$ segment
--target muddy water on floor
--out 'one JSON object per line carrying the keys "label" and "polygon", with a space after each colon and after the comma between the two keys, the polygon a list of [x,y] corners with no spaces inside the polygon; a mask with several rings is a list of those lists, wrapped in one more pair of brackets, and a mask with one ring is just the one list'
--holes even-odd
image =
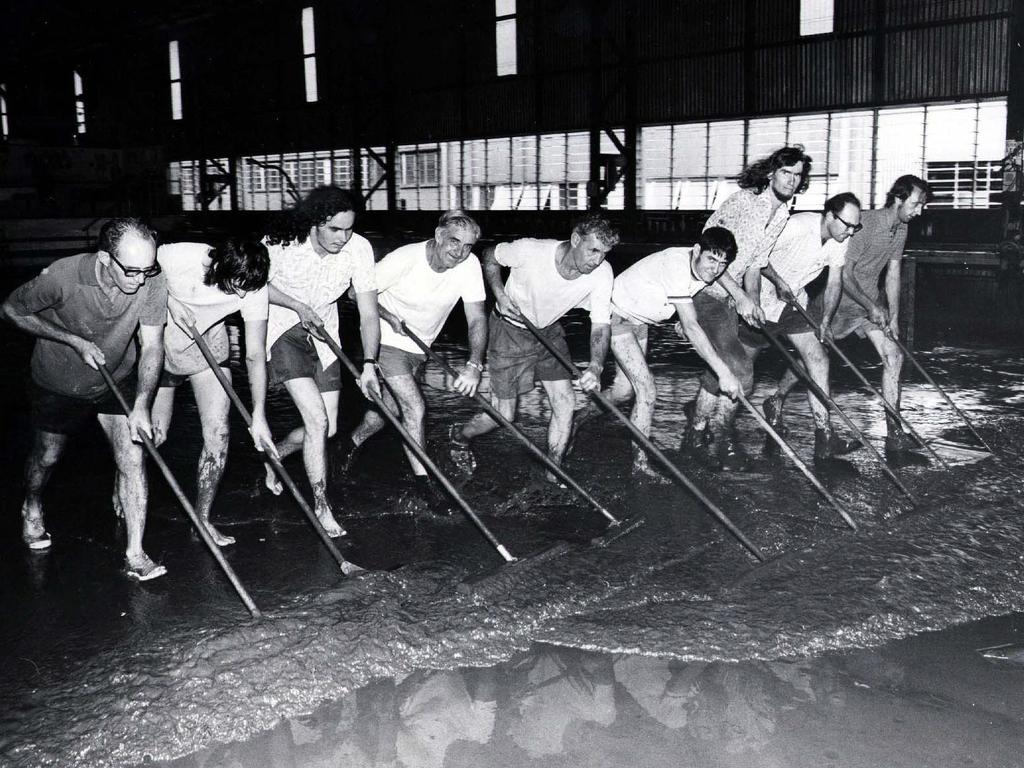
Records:
{"label": "muddy water on floor", "polygon": [[[951,469],[908,467],[899,474],[920,501],[912,507],[863,450],[822,478],[861,528],[854,534],[789,463],[757,459],[749,474],[717,476],[675,451],[683,427],[682,406],[694,394],[697,359],[663,327],[653,333],[651,360],[660,390],[653,436],[771,561],[761,566],[683,490],[671,485],[634,485],[626,473],[630,445],[625,430],[605,417],[591,419],[580,429],[568,469],[618,516],[646,515],[647,525],[608,549],[587,547],[589,538],[603,531],[600,517],[569,494],[545,485],[531,460],[512,439],[496,432],[474,446],[478,469],[460,487],[510,551],[521,556],[566,539],[574,545],[559,557],[513,565],[472,594],[454,589],[460,580],[502,561],[468,521],[430,518],[408,494],[406,466],[392,434],[375,437],[350,476],[333,478],[332,494],[351,533],[345,555],[376,570],[356,579],[342,579],[287,499],[252,492],[259,469],[235,424],[233,456],[214,517],[240,540],[228,556],[266,615],[251,623],[209,558],[191,536],[156,473],[146,549],[169,565],[169,577],[147,585],[127,584],[117,573],[119,541],[109,527],[109,461],[95,438],[84,438],[56,483],[50,507],[55,550],[41,558],[5,548],[4,686],[0,696],[0,756],[13,765],[125,765],[186,755],[210,743],[247,738],[380,679],[503,662],[538,641],[557,647],[652,656],[679,661],[768,660],[878,644],[889,639],[1022,607],[1020,440],[1024,357],[1019,351],[938,348],[921,359],[972,416],[1001,459],[950,454]],[[904,390],[905,413],[924,436],[965,441],[965,432],[936,395],[915,380]],[[444,388],[444,375],[428,368],[429,440],[442,457],[448,428],[474,411]],[[185,391],[166,453],[181,478],[189,477],[201,438]],[[885,432],[882,412],[843,371],[835,371],[837,400],[877,443]],[[802,395],[786,405],[791,438],[801,455],[810,458],[810,419]],[[536,390],[521,403],[521,422],[532,437],[543,440],[546,410]],[[278,399],[272,409],[275,432],[296,424],[295,413]],[[740,421],[741,440],[755,458],[761,442],[751,418]],[[765,357],[754,402],[764,397],[778,361]],[[880,375],[867,350],[856,347],[871,379]],[[573,322],[570,335],[582,359],[583,325]],[[474,699],[449,692],[438,694],[465,701],[471,723]],[[346,395],[346,413],[357,414],[358,402]],[[458,361],[459,350],[443,345],[439,349]],[[17,506],[5,496],[8,518]]]}

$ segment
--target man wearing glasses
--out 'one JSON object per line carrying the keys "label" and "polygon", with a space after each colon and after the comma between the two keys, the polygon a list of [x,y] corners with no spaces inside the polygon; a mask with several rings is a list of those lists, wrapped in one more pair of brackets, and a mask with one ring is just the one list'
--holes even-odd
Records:
{"label": "man wearing glasses", "polygon": [[[30,551],[46,551],[52,544],[43,520],[42,494],[54,466],[63,451],[69,435],[95,415],[113,449],[116,465],[115,495],[125,518],[127,533],[125,568],[129,576],[143,581],[162,576],[167,570],[150,559],[142,548],[148,490],[140,435],[152,436],[150,405],[163,367],[163,333],[167,310],[167,288],[156,260],[156,234],[136,218],[111,219],[100,232],[100,251],[59,259],[38,276],[14,291],[2,305],[3,316],[21,330],[38,337],[31,361],[31,412],[33,436],[26,467],[22,538]],[[98,371],[104,364],[133,408],[127,418]]]}
{"label": "man wearing glasses", "polygon": [[[835,338],[840,339],[854,333],[869,339],[879,354],[882,364],[882,393],[886,401],[900,407],[900,376],[904,356],[894,340],[899,334],[900,275],[909,222],[921,214],[929,196],[929,188],[926,182],[914,175],[905,175],[898,178],[888,191],[885,208],[863,211],[861,221],[864,229],[848,246],[843,274],[843,293],[831,325]],[[910,452],[919,447],[914,439],[904,432],[898,420],[887,413],[886,451],[905,463],[926,463],[926,459]],[[765,404],[766,413],[771,412],[779,425],[785,397],[799,380],[791,369],[780,380],[777,393]],[[879,295],[879,279],[886,268],[884,302]],[[821,315],[820,296],[812,301],[812,314]]]}
{"label": "man wearing glasses", "polygon": [[[832,320],[843,291],[843,270],[849,238],[862,229],[860,201],[851,192],[836,195],[826,201],[823,213],[807,212],[792,215],[770,254],[768,265],[748,283],[748,289],[759,287],[760,303],[766,319],[765,330],[785,335],[796,349],[810,376],[825,394],[829,394],[829,356],[823,342],[833,338]],[[832,431],[828,407],[808,390],[808,399],[815,423],[815,460],[822,461],[856,450],[860,443],[841,439]],[[820,316],[815,318],[820,328],[820,339],[793,303],[807,308],[808,298],[805,288],[827,268],[828,274]],[[767,344],[762,334],[744,328],[739,334],[752,359]],[[778,426],[779,420],[772,408],[774,394],[767,399],[766,418]],[[760,280],[762,274],[768,281]]]}

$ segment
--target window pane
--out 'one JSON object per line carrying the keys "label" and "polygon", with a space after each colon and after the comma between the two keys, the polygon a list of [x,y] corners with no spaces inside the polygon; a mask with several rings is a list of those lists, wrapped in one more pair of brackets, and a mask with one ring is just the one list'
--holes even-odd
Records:
{"label": "window pane", "polygon": [[74,85],[74,94],[77,96],[81,96],[83,93],[83,88],[82,79],[77,71],[73,73]]}
{"label": "window pane", "polygon": [[302,10],[301,19],[302,32],[303,52],[304,55],[311,55],[315,53],[314,11],[312,7],[307,7]]}
{"label": "window pane", "polygon": [[172,120],[179,120],[183,117],[181,98],[181,82],[171,82],[171,102]]}
{"label": "window pane", "polygon": [[874,207],[883,207],[886,193],[891,184],[898,176],[909,173],[921,176],[923,171],[924,161],[924,109],[919,107],[900,109],[884,109],[878,111],[878,132],[876,150],[877,161],[874,197]]}
{"label": "window pane", "polygon": [[174,40],[169,42],[169,61],[170,81],[181,80],[179,56],[178,41]]}
{"label": "window pane", "polygon": [[318,99],[316,61],[315,57],[311,56],[304,60],[305,88],[306,103],[317,102]]}
{"label": "window pane", "polygon": [[517,74],[516,18],[496,22],[496,52],[497,76],[513,75]]}
{"label": "window pane", "polygon": [[516,0],[495,0],[495,15],[499,17],[501,16],[514,15],[516,12]]}
{"label": "window pane", "polygon": [[865,207],[871,207],[870,179],[871,171],[873,116],[872,112],[857,112],[855,113],[835,113],[832,118],[829,143],[828,160],[829,181],[828,192],[829,196],[845,191],[850,191],[857,195]]}
{"label": "window pane", "polygon": [[800,0],[800,35],[808,35],[827,34],[833,32],[834,0]]}

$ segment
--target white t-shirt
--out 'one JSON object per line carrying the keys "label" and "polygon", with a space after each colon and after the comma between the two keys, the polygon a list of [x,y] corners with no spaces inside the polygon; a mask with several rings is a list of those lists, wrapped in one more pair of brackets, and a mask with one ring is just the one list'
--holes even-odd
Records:
{"label": "white t-shirt", "polygon": [[[806,307],[808,298],[805,289],[825,268],[842,269],[849,240],[840,243],[830,238],[823,244],[821,240],[822,213],[804,212],[790,216],[770,255],[768,262],[782,278],[793,292],[801,306]],[[762,278],[760,302],[767,319],[774,322],[778,320],[786,305],[778,296],[774,285],[766,278]]]}
{"label": "white t-shirt", "polygon": [[676,247],[666,249],[649,255],[627,269],[615,278],[612,295],[612,310],[621,317],[635,323],[654,324],[672,317],[675,311],[675,303],[689,301],[708,285],[693,274],[691,266],[692,248]]}
{"label": "white t-shirt", "polygon": [[611,297],[614,274],[609,264],[605,261],[591,273],[582,275],[572,280],[567,280],[558,273],[555,259],[560,240],[534,239],[525,238],[497,245],[494,256],[498,263],[512,270],[503,289],[524,315],[540,328],[548,327],[572,309],[578,307],[589,309],[591,322],[597,324],[610,324]]}
{"label": "white t-shirt", "polygon": [[[195,316],[197,328],[202,334],[232,313],[239,311],[246,322],[265,321],[268,317],[268,290],[265,286],[259,290],[247,292],[243,297],[221,291],[216,285],[205,285],[204,280],[209,263],[208,254],[212,247],[203,243],[177,243],[159,246],[157,253],[157,259],[166,278],[169,295],[187,306]],[[171,318],[169,312],[164,337],[165,349],[169,363],[195,343]]]}
{"label": "white t-shirt", "polygon": [[[273,245],[267,244],[270,257],[270,281],[284,293],[311,306],[323,320],[325,330],[340,346],[337,300],[353,285],[357,293],[375,290],[373,249],[369,242],[359,234],[354,233],[339,253],[321,256],[315,251],[309,236],[304,242]],[[268,360],[272,346],[285,331],[299,323],[299,316],[292,309],[272,304],[270,308],[267,337]],[[335,361],[335,357],[326,344],[314,338],[314,346],[325,369]]]}
{"label": "white t-shirt", "polygon": [[[448,316],[460,298],[466,303],[483,302],[486,297],[479,259],[473,254],[454,267],[443,272],[437,272],[431,268],[427,258],[427,242],[421,242],[400,247],[383,258],[375,267],[379,304],[403,320],[413,333],[430,346],[440,332]],[[409,337],[396,333],[388,322],[381,320],[381,344],[421,354],[422,350]]]}

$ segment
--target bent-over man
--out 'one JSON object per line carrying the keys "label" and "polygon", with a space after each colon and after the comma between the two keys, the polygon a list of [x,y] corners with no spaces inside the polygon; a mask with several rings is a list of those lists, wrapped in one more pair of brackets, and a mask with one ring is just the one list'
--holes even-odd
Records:
{"label": "bent-over man", "polygon": [[[611,349],[617,365],[614,382],[608,394],[614,402],[625,400],[632,392],[636,394],[631,419],[645,436],[649,436],[657,392],[655,382],[646,360],[649,326],[677,315],[682,332],[717,378],[719,389],[727,397],[735,398],[741,390],[740,382],[715,350],[699,323],[692,299],[705,288],[719,279],[726,284],[726,289],[740,306],[751,301],[724,271],[736,256],[736,242],[730,231],[720,227],[712,227],[705,230],[693,248],[670,248],[649,255],[627,269],[615,278],[612,296]],[[660,478],[650,467],[647,454],[641,447],[633,445],[633,474],[653,478]]]}
{"label": "bent-over man", "polygon": [[[784,335],[796,349],[810,377],[828,397],[830,393],[829,370],[829,353],[822,342],[832,338],[831,322],[842,293],[842,277],[848,239],[860,230],[860,202],[852,193],[846,192],[834,196],[826,201],[823,213],[807,212],[792,215],[778,240],[762,273],[771,282],[762,282],[759,275],[747,278],[748,292],[759,289],[760,301],[766,320],[764,328],[771,333]],[[822,461],[857,450],[859,442],[842,440],[832,431],[828,404],[821,401],[809,389],[808,400],[815,424],[815,460]],[[813,318],[820,328],[820,338],[807,320],[792,304],[807,308],[808,298],[805,288],[827,268],[828,272],[821,316]],[[760,349],[768,345],[763,335],[745,327],[741,332],[741,339],[747,347],[752,364]],[[766,419],[775,426],[780,425],[769,396],[764,407]],[[774,451],[774,442],[766,442],[766,448]]]}
{"label": "bent-over man", "polygon": [[257,451],[275,448],[265,414],[266,381],[266,342],[269,257],[265,245],[231,238],[220,247],[188,242],[160,246],[156,255],[166,277],[168,290],[168,321],[164,336],[164,370],[152,409],[155,438],[158,444],[165,440],[170,428],[176,388],[188,379],[194,395],[202,429],[203,444],[198,463],[196,513],[218,546],[231,545],[236,539],[221,532],[209,522],[210,512],[224,471],[228,448],[230,400],[187,328],[192,325],[200,332],[229,382],[232,374],[228,365],[229,341],[224,319],[240,310],[245,332],[245,358],[251,395],[252,435]]}
{"label": "bent-over man", "polygon": [[[42,494],[70,435],[95,416],[112,448],[116,465],[115,496],[126,523],[127,539],[125,566],[128,576],[143,581],[164,575],[167,568],[154,562],[141,548],[149,498],[141,434],[152,436],[150,404],[162,371],[164,326],[167,310],[167,289],[156,260],[156,233],[134,217],[110,220],[101,230],[99,250],[57,260],[32,280],[15,290],[2,305],[3,316],[18,328],[37,337],[31,361],[31,412],[33,435],[25,473],[22,538],[28,548],[37,552],[51,547],[51,539],[44,522]],[[104,365],[132,407],[127,417],[98,370]]]}
{"label": "bent-over man", "polygon": [[[489,368],[492,403],[510,421],[515,418],[519,396],[530,391],[539,378],[552,409],[548,430],[548,455],[558,464],[563,459],[571,432],[575,400],[571,374],[523,324],[524,317],[531,321],[549,343],[568,357],[568,348],[559,318],[575,307],[589,308],[591,324],[589,365],[578,379],[584,392],[598,388],[609,343],[610,306],[613,278],[611,267],[605,263],[606,254],[618,243],[619,235],[602,217],[592,214],[576,224],[568,240],[522,239],[488,248],[484,254],[484,276],[497,301],[489,327],[487,363]],[[494,429],[498,424],[485,413],[479,413],[463,426],[452,428],[452,448],[466,450],[470,440]],[[507,283],[502,281],[501,267],[511,268]],[[557,482],[553,474],[547,472],[548,481]]]}
{"label": "bent-over man", "polygon": [[[403,330],[402,323],[428,346],[432,345],[457,302],[461,299],[468,327],[469,359],[453,386],[459,393],[471,397],[476,393],[484,366],[484,355],[487,339],[486,296],[480,264],[472,249],[481,235],[479,225],[465,212],[454,210],[441,215],[432,240],[403,246],[391,252],[376,265],[375,275],[381,321],[381,344],[377,365],[387,384],[383,397],[386,405],[394,410],[396,398],[404,425],[420,445],[425,447],[425,402],[416,379],[427,358],[422,350]],[[451,508],[444,494],[429,480],[425,468],[407,447],[406,454],[415,476],[419,494],[435,514],[450,514]],[[353,445],[347,466],[351,464],[359,448],[384,426],[384,417],[371,408],[351,436]]]}

